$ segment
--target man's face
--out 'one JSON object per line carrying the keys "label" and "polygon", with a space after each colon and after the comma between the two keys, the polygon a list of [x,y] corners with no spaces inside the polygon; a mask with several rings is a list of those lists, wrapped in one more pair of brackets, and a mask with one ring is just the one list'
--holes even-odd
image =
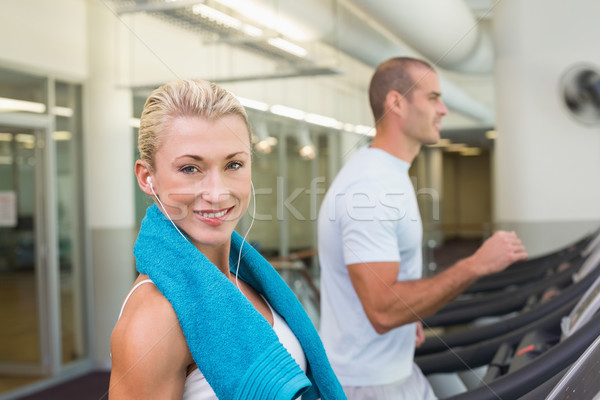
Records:
{"label": "man's face", "polygon": [[440,139],[441,121],[442,117],[448,113],[448,110],[441,99],[441,92],[437,74],[433,71],[423,68],[414,68],[412,74],[415,84],[411,98],[407,99],[408,109],[404,126],[405,134],[421,144],[434,144]]}

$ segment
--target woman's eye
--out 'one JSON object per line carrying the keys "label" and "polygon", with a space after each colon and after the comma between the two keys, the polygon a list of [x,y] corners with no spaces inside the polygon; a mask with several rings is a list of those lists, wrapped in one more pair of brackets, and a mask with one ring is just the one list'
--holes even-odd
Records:
{"label": "woman's eye", "polygon": [[237,161],[233,161],[227,165],[227,169],[231,169],[235,170],[240,169],[243,165],[242,163]]}
{"label": "woman's eye", "polygon": [[180,170],[184,173],[188,173],[187,174],[196,172],[199,170],[196,167],[192,166],[185,166]]}

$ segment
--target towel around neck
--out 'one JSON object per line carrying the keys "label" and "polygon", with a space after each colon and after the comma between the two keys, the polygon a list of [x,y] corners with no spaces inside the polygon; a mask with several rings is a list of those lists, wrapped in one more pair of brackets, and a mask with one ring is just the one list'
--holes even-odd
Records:
{"label": "towel around neck", "polygon": [[344,394],[330,366],[316,330],[293,293],[275,270],[257,251],[234,232],[231,237],[230,270],[236,270],[240,246],[243,246],[239,272],[239,277],[256,289],[286,321],[300,342],[307,358],[308,368],[306,375],[279,341],[271,326],[228,278],[195,247],[181,235],[157,207],[153,205],[147,209],[134,249],[138,271],[149,276],[159,290],[171,303],[175,311],[194,360],[217,395],[219,399],[293,399],[302,393],[303,399],[344,399]]}

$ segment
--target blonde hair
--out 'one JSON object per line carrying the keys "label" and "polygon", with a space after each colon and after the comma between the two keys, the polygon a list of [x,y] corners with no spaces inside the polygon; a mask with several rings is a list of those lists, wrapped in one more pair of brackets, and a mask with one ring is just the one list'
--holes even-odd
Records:
{"label": "blonde hair", "polygon": [[242,118],[248,130],[248,134],[250,139],[250,128],[247,113],[236,97],[226,90],[211,82],[200,80],[190,79],[186,80],[176,80],[168,83],[154,90],[146,100],[141,117],[138,138],[138,147],[140,158],[152,172],[154,168],[154,155],[159,147],[161,135],[169,126],[174,119],[182,117],[199,117],[213,121],[225,116],[236,115]]}

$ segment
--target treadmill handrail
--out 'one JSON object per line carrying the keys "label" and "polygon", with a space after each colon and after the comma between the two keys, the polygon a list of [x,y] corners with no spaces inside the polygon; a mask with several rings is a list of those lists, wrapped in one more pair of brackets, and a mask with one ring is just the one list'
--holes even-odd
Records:
{"label": "treadmill handrail", "polygon": [[546,381],[577,360],[596,338],[600,333],[600,318],[593,318],[580,329],[531,361],[528,365],[518,370],[505,375],[484,386],[447,398],[446,400],[496,400],[500,398],[504,400],[516,399],[532,390]]}
{"label": "treadmill handrail", "polygon": [[452,348],[442,352],[415,357],[415,361],[419,366],[425,375],[433,373],[450,372],[460,371],[481,366],[486,364],[490,361],[501,344],[506,343],[516,345],[525,334],[535,329],[553,328],[559,325],[562,318],[570,312],[577,302],[579,298],[576,298],[538,320],[506,334],[481,342],[476,343],[464,347]]}
{"label": "treadmill handrail", "polygon": [[554,310],[575,299],[579,299],[588,289],[595,280],[595,278],[600,277],[600,268],[599,266],[588,279],[580,281],[565,288],[561,293],[544,303],[518,315],[491,324],[435,336],[428,338],[422,346],[416,349],[416,355],[422,355],[443,351],[450,347],[464,346],[504,334],[536,321]]}

